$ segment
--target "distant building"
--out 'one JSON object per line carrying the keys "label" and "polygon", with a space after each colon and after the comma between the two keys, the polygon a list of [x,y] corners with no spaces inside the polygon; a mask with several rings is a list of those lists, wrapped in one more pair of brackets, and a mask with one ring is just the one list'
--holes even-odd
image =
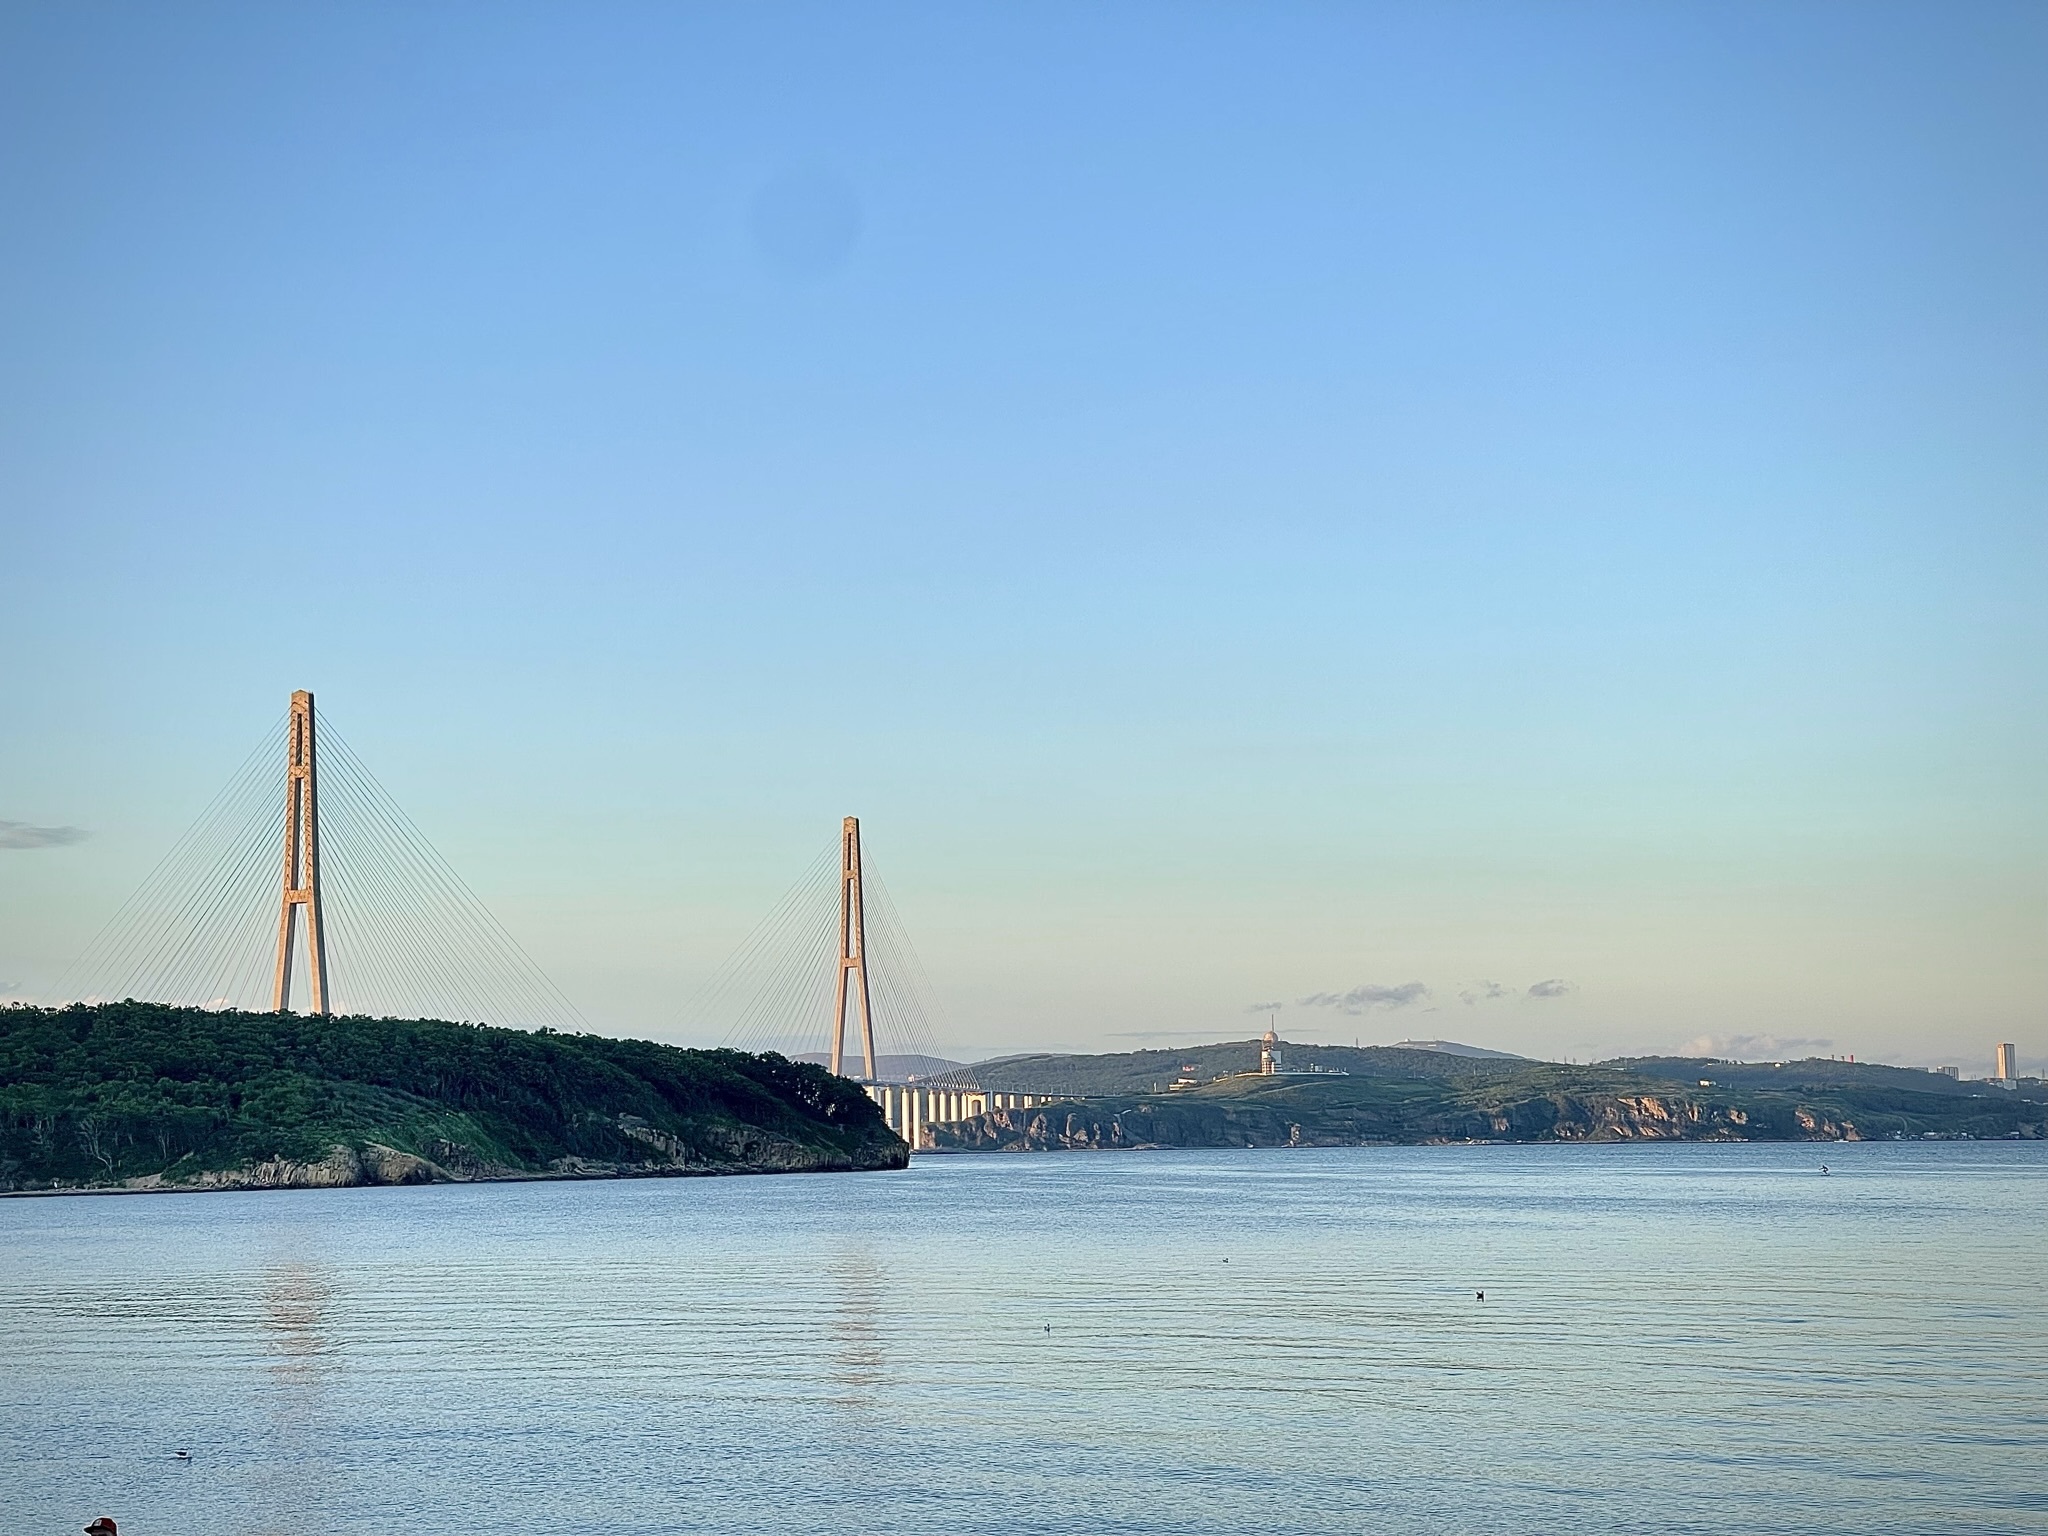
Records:
{"label": "distant building", "polygon": [[1281,1060],[1278,1050],[1278,1037],[1275,1029],[1270,1027],[1262,1039],[1260,1061],[1260,1071],[1262,1075],[1276,1075],[1280,1072]]}
{"label": "distant building", "polygon": [[2019,1077],[2016,1049],[2016,1045],[2012,1043],[2001,1043],[1995,1046],[1996,1065],[1994,1075],[1997,1079],[2007,1081],[2015,1080]]}
{"label": "distant building", "polygon": [[1959,1078],[1959,1067],[1951,1065],[1936,1066],[1929,1069],[1932,1073],[1953,1078]]}

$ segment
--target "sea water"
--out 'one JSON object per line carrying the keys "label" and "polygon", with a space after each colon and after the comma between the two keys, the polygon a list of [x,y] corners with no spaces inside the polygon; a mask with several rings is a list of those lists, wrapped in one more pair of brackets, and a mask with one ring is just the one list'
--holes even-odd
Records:
{"label": "sea water", "polygon": [[2048,1144],[1941,1144],[1480,1147],[919,1157],[907,1173],[0,1201],[0,1533],[62,1536],[107,1513],[127,1536],[278,1532],[1153,1533],[2048,1532]]}

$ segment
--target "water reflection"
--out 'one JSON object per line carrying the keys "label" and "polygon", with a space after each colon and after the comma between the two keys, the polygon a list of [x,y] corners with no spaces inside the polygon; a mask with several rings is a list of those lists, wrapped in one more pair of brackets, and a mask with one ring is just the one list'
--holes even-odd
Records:
{"label": "water reflection", "polygon": [[882,1277],[872,1251],[862,1248],[848,1250],[835,1260],[830,1269],[836,1295],[829,1326],[832,1339],[829,1373],[834,1390],[829,1400],[839,1409],[861,1417],[872,1413],[887,1371],[881,1335]]}
{"label": "water reflection", "polygon": [[332,1284],[313,1266],[302,1262],[272,1266],[266,1273],[263,1295],[263,1341],[266,1354],[271,1357],[270,1376],[277,1385],[310,1391],[318,1389],[333,1344],[327,1329],[327,1315],[333,1299]]}
{"label": "water reflection", "polygon": [[333,1501],[333,1464],[329,1386],[339,1361],[332,1321],[335,1293],[331,1280],[316,1264],[289,1261],[268,1267],[263,1274],[261,1337],[269,1384],[267,1434],[259,1452],[258,1532],[263,1536],[319,1531],[328,1523],[322,1513]]}

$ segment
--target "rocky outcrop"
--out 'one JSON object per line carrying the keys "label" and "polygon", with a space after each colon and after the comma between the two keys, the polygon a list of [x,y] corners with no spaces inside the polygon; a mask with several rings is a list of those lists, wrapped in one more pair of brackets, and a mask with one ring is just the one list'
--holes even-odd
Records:
{"label": "rocky outcrop", "polygon": [[1794,1111],[1796,1121],[1808,1139],[1835,1140],[1858,1140],[1862,1138],[1854,1125],[1846,1121],[1838,1121],[1825,1113],[1802,1107]]}
{"label": "rocky outcrop", "polygon": [[111,1189],[140,1192],[155,1190],[251,1190],[298,1189],[420,1184],[451,1181],[455,1176],[431,1160],[377,1143],[366,1143],[359,1147],[336,1143],[319,1159],[304,1161],[275,1157],[227,1169],[198,1171],[182,1178],[157,1175],[123,1181],[119,1184],[56,1186],[50,1188]]}
{"label": "rocky outcrop", "polygon": [[936,1151],[1118,1150],[1147,1148],[1321,1146],[1482,1141],[1626,1142],[1671,1140],[1858,1139],[1853,1124],[1806,1108],[1765,1124],[1742,1106],[1674,1092],[1550,1093],[1489,1105],[1412,1098],[1391,1103],[1345,1102],[1342,1090],[1322,1083],[1307,1102],[1293,1102],[1284,1091],[1262,1094],[1255,1084],[1242,1098],[1217,1091],[1200,1098],[1074,1101],[1023,1109],[997,1110],[966,1121],[933,1125],[925,1130],[924,1147]]}
{"label": "rocky outcrop", "polygon": [[375,1142],[333,1145],[321,1158],[303,1161],[275,1157],[225,1169],[197,1171],[184,1176],[153,1175],[112,1183],[56,1183],[16,1186],[19,1193],[151,1192],[308,1189],[528,1180],[706,1176],[752,1173],[879,1171],[907,1167],[909,1150],[899,1139],[881,1144],[866,1158],[826,1151],[749,1127],[708,1127],[691,1145],[630,1115],[621,1115],[616,1128],[628,1138],[659,1153],[659,1157],[629,1162],[577,1156],[560,1157],[539,1168],[525,1168],[487,1159],[463,1144],[435,1142],[432,1158]]}
{"label": "rocky outcrop", "polygon": [[1609,1096],[1559,1095],[1526,1101],[1490,1117],[1494,1132],[1519,1140],[1627,1141],[1632,1140],[1750,1140],[1749,1116],[1739,1108],[1667,1094],[1624,1094]]}

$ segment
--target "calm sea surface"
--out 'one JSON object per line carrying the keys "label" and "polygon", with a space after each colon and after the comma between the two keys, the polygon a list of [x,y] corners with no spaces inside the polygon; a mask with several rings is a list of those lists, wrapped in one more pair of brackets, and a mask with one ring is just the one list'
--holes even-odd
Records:
{"label": "calm sea surface", "polygon": [[0,1534],[68,1536],[104,1512],[129,1536],[235,1532],[1116,1533],[2048,1532],[2048,1144],[1373,1149],[920,1158],[908,1174],[0,1201]]}

